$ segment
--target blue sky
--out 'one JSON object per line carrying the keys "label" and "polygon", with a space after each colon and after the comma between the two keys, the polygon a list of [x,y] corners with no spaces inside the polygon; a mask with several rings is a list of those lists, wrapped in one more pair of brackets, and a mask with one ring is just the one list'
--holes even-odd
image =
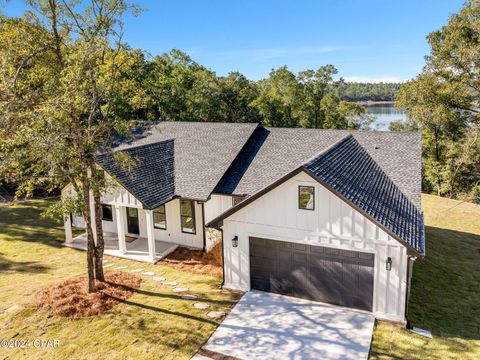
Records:
{"label": "blue sky", "polygon": [[[392,81],[412,78],[422,69],[424,58],[429,50],[425,35],[447,23],[449,15],[459,11],[463,2],[458,0],[245,0],[192,0],[186,1],[136,0],[145,10],[138,18],[127,17],[125,27],[125,39],[132,47],[144,49],[154,56],[175,48],[187,52],[193,59],[222,75],[236,70],[255,80],[266,77],[271,69],[284,65],[295,71],[311,68],[315,69],[324,64],[334,64],[339,71],[339,75],[348,80],[371,81]],[[3,9],[6,14],[12,16],[21,15],[24,8],[22,0],[11,0]]]}

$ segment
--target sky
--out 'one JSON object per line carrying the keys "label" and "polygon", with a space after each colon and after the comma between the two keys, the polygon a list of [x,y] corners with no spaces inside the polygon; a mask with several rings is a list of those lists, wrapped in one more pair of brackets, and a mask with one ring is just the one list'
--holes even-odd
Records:
{"label": "sky", "polygon": [[[129,16],[125,19],[124,38],[132,47],[143,49],[153,56],[167,52],[174,48],[184,51],[196,61],[223,76],[232,71],[239,71],[252,80],[266,78],[272,69],[285,65],[294,72],[309,69],[315,69],[326,64],[333,64],[338,70],[338,75],[349,81],[403,81],[412,78],[421,71],[429,48],[426,35],[446,24],[450,15],[460,10],[463,0],[277,0],[135,0],[144,10],[138,17]],[[22,0],[9,0],[3,8],[5,15],[20,16],[25,8]]]}

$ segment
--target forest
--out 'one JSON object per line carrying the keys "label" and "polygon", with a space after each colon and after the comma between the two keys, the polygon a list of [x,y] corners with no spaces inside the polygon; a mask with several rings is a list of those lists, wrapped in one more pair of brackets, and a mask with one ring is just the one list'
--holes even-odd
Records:
{"label": "forest", "polygon": [[343,100],[358,102],[395,102],[395,96],[402,84],[400,83],[370,83],[350,82],[346,82],[341,79],[331,86],[334,94]]}
{"label": "forest", "polygon": [[[52,144],[64,138],[68,140],[58,159],[50,159],[63,169],[66,153],[79,144],[67,137],[76,129],[85,127],[89,133],[88,149],[90,153],[107,142],[113,133],[123,132],[137,120],[240,122],[253,122],[274,127],[298,127],[328,129],[369,130],[372,119],[361,102],[395,100],[397,105],[407,111],[408,121],[391,123],[390,131],[421,131],[423,141],[423,191],[479,202],[480,194],[479,78],[480,38],[478,27],[480,20],[480,5],[476,2],[467,2],[459,13],[452,15],[447,25],[427,36],[431,48],[424,70],[414,79],[405,83],[349,83],[338,77],[338,69],[329,64],[295,73],[285,66],[274,69],[262,80],[254,82],[235,70],[226,76],[219,76],[213,71],[195,61],[187,53],[174,49],[168,53],[152,56],[140,49],[134,49],[120,40],[114,40],[103,34],[93,33],[104,24],[87,23],[74,34],[71,29],[78,27],[78,20],[60,4],[52,11],[41,2],[36,3],[41,11],[30,11],[20,18],[12,18],[0,14],[0,161],[4,183],[22,183],[27,192],[44,180],[44,167],[52,169],[52,164],[39,159],[40,154],[52,155]],[[44,147],[38,150],[40,135],[45,137]],[[36,145],[29,151],[25,144]],[[20,164],[27,166],[28,170],[19,168]],[[92,26],[91,34],[84,30]],[[113,27],[119,24],[112,20]]]}

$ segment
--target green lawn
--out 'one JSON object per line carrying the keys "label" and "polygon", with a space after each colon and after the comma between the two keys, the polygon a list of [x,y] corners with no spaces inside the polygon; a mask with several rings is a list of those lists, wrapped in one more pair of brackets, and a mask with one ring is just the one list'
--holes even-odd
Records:
{"label": "green lawn", "polygon": [[[126,304],[122,304],[100,317],[83,319],[74,321],[58,317],[53,317],[42,311],[36,311],[32,296],[40,289],[66,278],[85,273],[85,253],[59,246],[63,239],[63,231],[59,225],[47,220],[40,219],[40,211],[48,205],[46,201],[30,201],[11,206],[0,206],[0,339],[60,339],[59,349],[32,349],[14,350],[0,348],[0,359],[38,359],[43,358],[68,359],[188,359],[200,348],[218,325],[218,321],[213,321],[206,316],[206,312],[193,308],[192,301],[184,300],[169,287],[163,286],[145,276],[139,293],[130,298]],[[117,266],[128,265],[130,269],[139,268],[153,271],[164,276],[170,281],[176,281],[183,287],[187,287],[203,301],[208,302],[213,310],[229,311],[239,296],[219,289],[220,279],[203,275],[197,275],[158,265],[150,265],[109,257],[105,257]]]}
{"label": "green lawn", "polygon": [[480,359],[480,206],[427,195],[423,195],[422,202],[426,220],[426,258],[415,261],[412,283],[412,292],[408,317],[414,326],[431,330],[433,335],[433,340],[412,334],[403,329],[383,323],[377,324],[374,334],[371,353],[371,358],[376,359],[400,358],[405,359]]}
{"label": "green lawn", "polygon": [[[176,359],[189,358],[206,340],[218,324],[206,317],[206,312],[193,309],[191,301],[181,299],[175,293],[146,277],[138,294],[101,317],[71,321],[36,311],[32,296],[36,291],[52,283],[85,272],[85,253],[58,246],[63,239],[63,232],[60,226],[50,221],[40,219],[40,211],[48,204],[44,201],[33,201],[10,206],[0,206],[0,339],[60,339],[60,348],[43,350],[34,349],[14,350],[0,349],[0,359],[78,358],[139,359],[159,358]],[[427,195],[422,198],[426,215],[427,257],[415,263],[409,316],[414,326],[432,330],[433,340],[412,334],[406,330],[386,323],[377,323],[372,344],[371,359],[399,358],[404,359],[480,359],[480,207]],[[184,272],[160,265],[148,265],[106,257],[118,266],[122,265],[154,271],[190,289],[202,299],[210,303],[212,310],[229,310],[237,300],[235,295],[219,290],[220,279]]]}

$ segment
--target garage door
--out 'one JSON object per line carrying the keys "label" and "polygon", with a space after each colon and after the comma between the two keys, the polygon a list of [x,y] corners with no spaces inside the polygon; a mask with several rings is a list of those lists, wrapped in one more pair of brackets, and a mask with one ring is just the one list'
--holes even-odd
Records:
{"label": "garage door", "polygon": [[374,262],[374,254],[287,242],[250,237],[250,268],[251,288],[254,289],[350,307],[371,311],[373,298]]}

